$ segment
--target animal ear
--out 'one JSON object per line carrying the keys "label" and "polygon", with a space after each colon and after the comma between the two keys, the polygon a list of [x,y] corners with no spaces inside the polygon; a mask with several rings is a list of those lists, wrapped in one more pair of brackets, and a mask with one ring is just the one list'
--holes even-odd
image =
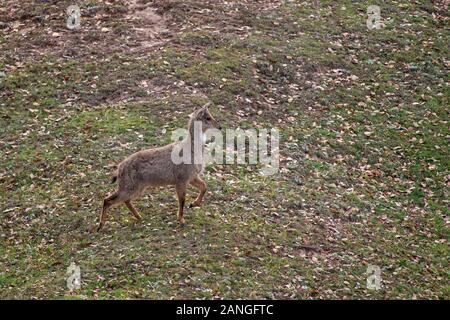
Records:
{"label": "animal ear", "polygon": [[205,112],[206,112],[209,110],[207,109],[210,104],[211,103],[208,103],[199,108],[195,111],[194,112],[193,114],[195,114],[197,118],[200,118],[204,116]]}
{"label": "animal ear", "polygon": [[189,114],[189,116],[190,118],[195,117],[197,117],[201,110],[201,107],[194,106],[192,111],[193,112]]}
{"label": "animal ear", "polygon": [[200,109],[200,110],[197,114],[197,118],[200,119],[202,119],[205,115],[205,111],[204,109]]}

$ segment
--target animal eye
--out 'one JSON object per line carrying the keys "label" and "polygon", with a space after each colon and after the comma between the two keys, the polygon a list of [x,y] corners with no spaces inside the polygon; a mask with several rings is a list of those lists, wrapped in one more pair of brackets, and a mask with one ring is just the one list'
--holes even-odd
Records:
{"label": "animal eye", "polygon": [[212,119],[209,117],[207,117],[206,120],[209,121]]}

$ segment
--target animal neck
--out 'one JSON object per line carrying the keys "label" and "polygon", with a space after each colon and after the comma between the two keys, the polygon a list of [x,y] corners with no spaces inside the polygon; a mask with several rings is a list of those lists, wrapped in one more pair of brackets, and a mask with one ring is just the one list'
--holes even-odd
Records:
{"label": "animal neck", "polygon": [[[190,119],[188,125],[189,136],[186,138],[187,142],[191,144],[191,152],[195,152],[195,147],[200,148],[202,151],[205,143],[204,134],[202,130],[201,123],[201,122],[196,123],[194,119]],[[196,144],[200,144],[197,147]]]}

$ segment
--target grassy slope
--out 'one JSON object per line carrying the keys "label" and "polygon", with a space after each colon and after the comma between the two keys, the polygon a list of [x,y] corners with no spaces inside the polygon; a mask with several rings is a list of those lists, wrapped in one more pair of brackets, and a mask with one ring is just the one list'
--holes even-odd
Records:
{"label": "grassy slope", "polygon": [[[70,41],[81,41],[60,27],[56,18],[33,29],[33,45],[49,53],[37,56],[22,45],[21,33],[10,31],[0,34],[0,70],[6,71],[0,82],[0,218],[0,297],[7,298],[357,298],[450,298],[448,282],[449,239],[448,194],[449,173],[448,120],[448,14],[425,1],[396,1],[381,5],[385,26],[379,30],[366,30],[366,5],[349,1],[291,1],[267,10],[245,3],[236,10],[203,2],[172,1],[170,5],[161,5],[162,1],[149,1],[185,29],[174,34],[157,50],[139,51],[108,49],[100,41],[129,41],[130,24],[119,18],[127,9],[121,1],[109,5],[93,0],[81,9],[98,8],[104,14],[98,27],[94,15],[87,16],[80,38],[88,43],[72,56],[54,50],[44,42],[54,39],[49,30],[62,33]],[[115,209],[104,233],[89,234],[97,218],[102,197],[113,188],[108,184],[111,165],[140,148],[168,143],[170,130],[184,125],[193,106],[208,100],[214,101],[214,112],[227,127],[280,127],[282,160],[280,174],[262,178],[254,167],[216,166],[208,168],[206,178],[209,188],[203,208],[189,211],[186,228],[180,228],[175,221],[176,202],[171,189],[152,191],[137,204],[145,219],[137,224],[123,207]],[[82,267],[82,289],[72,293],[65,289],[65,270],[72,260]],[[366,290],[366,268],[370,263],[382,267],[382,290]],[[65,9],[64,3],[45,9],[55,18]],[[30,11],[32,17],[46,8],[44,3]],[[99,31],[102,26],[110,27],[112,35]],[[17,13],[13,20],[33,19]],[[211,15],[194,11],[207,8]],[[89,42],[95,48],[87,55]]]}

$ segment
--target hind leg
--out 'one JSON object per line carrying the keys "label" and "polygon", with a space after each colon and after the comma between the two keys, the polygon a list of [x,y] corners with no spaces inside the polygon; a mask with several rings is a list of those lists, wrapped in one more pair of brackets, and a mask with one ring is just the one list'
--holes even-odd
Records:
{"label": "hind leg", "polygon": [[143,220],[142,219],[140,215],[133,205],[132,205],[130,201],[125,201],[125,204],[135,218],[139,220]]}
{"label": "hind leg", "polygon": [[101,214],[99,220],[99,224],[97,228],[97,232],[101,230],[106,222],[108,210],[109,210],[111,206],[116,205],[123,201],[120,197],[118,191],[115,191],[114,193],[104,199]]}

